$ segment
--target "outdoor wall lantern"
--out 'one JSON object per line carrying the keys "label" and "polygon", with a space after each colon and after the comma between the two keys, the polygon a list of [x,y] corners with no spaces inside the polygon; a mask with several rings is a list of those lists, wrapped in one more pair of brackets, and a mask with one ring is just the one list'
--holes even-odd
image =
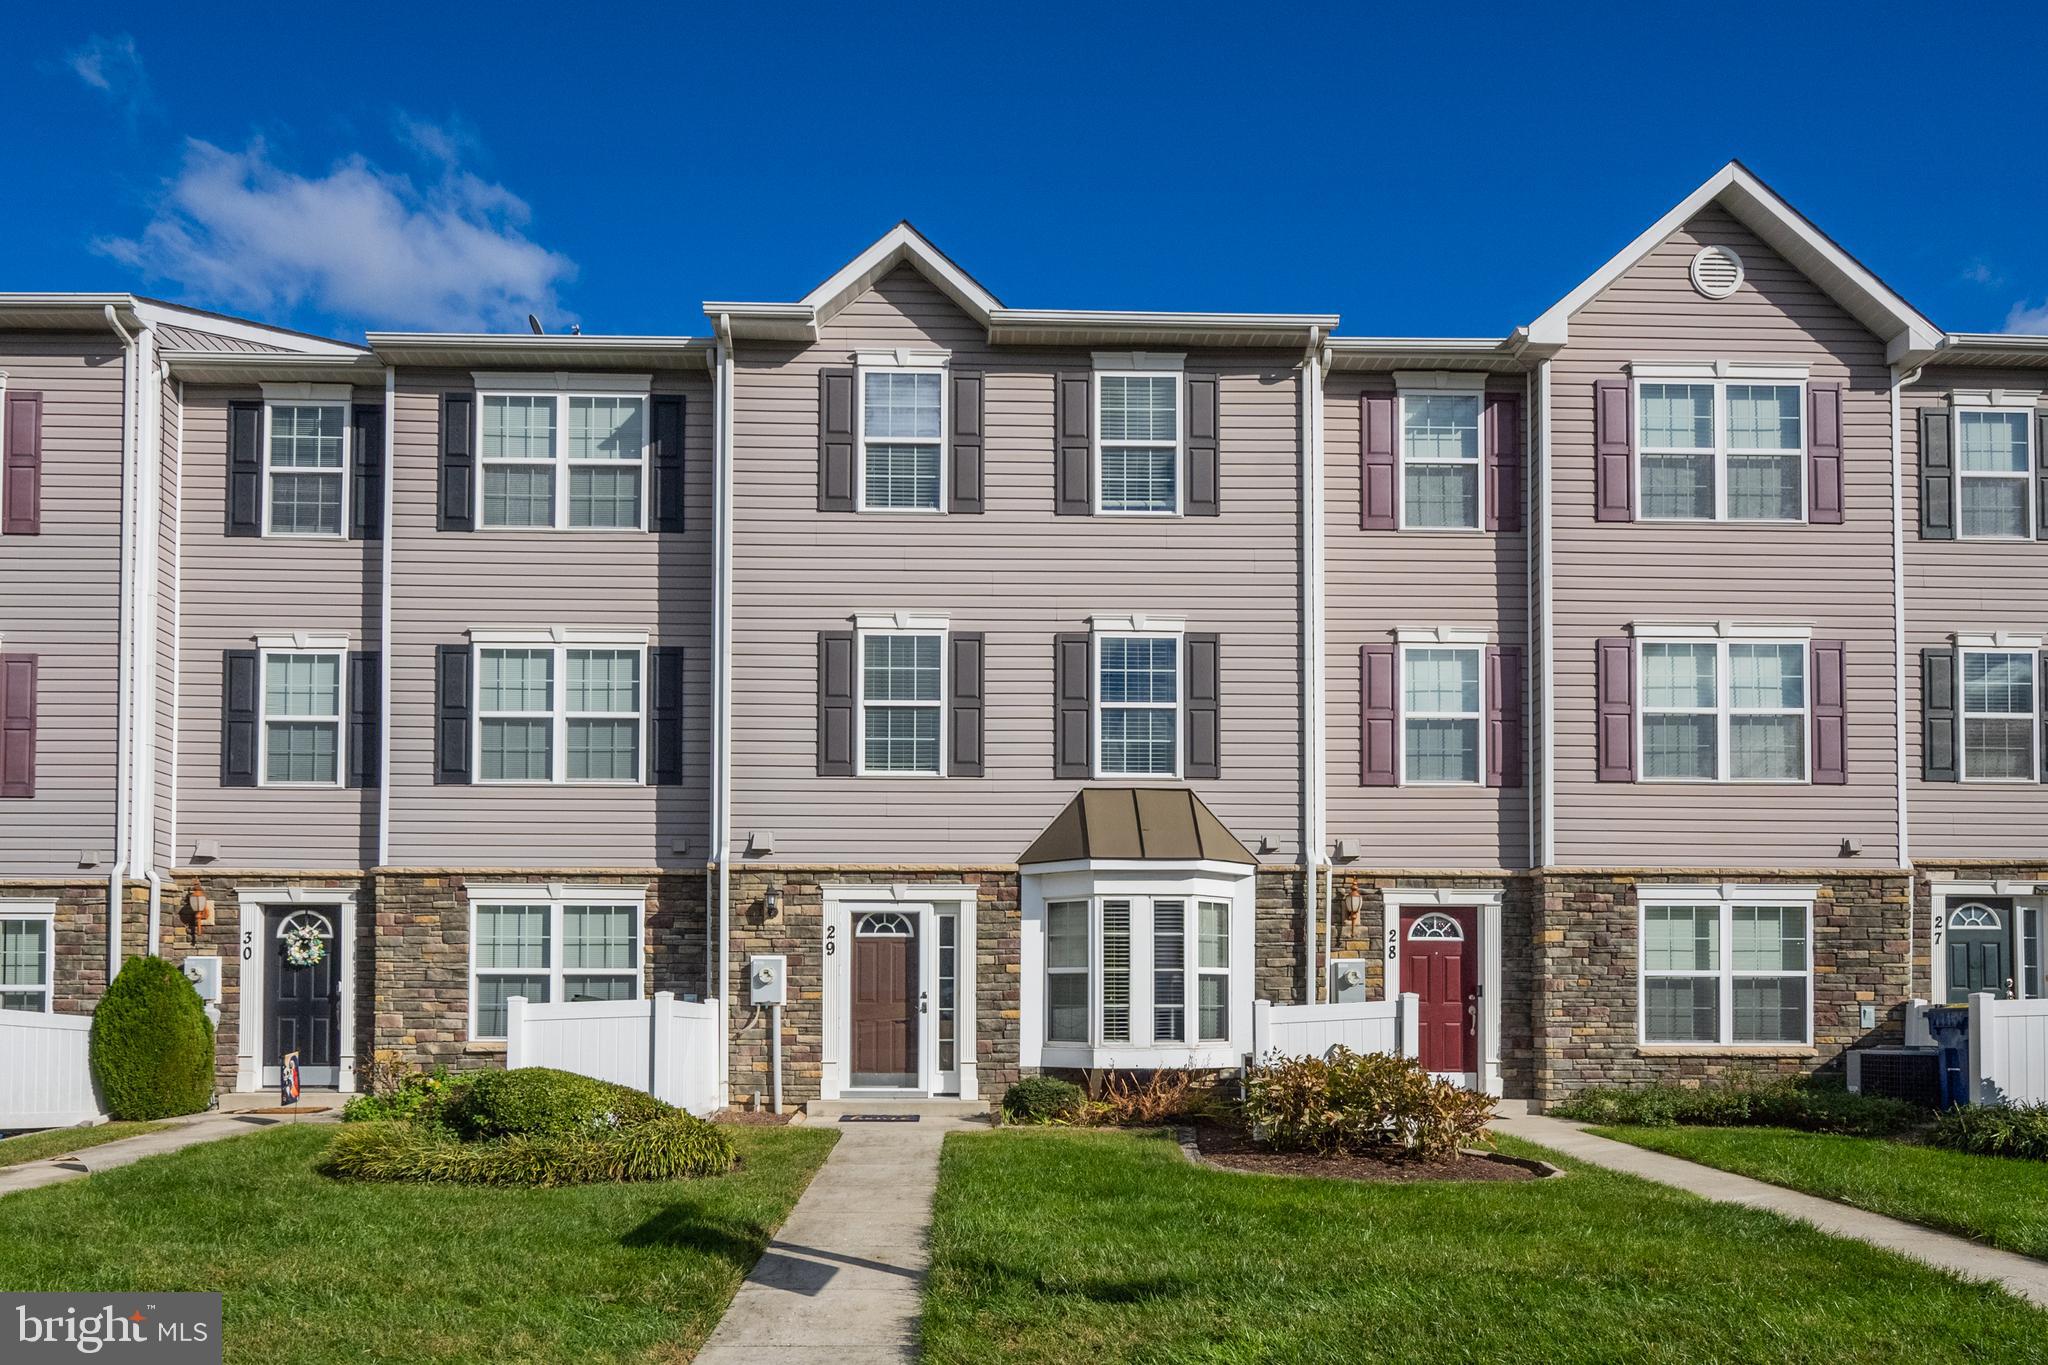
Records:
{"label": "outdoor wall lantern", "polygon": [[763,898],[764,921],[779,922],[783,906],[783,889],[779,885],[769,887]]}
{"label": "outdoor wall lantern", "polygon": [[185,899],[185,917],[192,934],[196,937],[197,932],[211,926],[214,921],[214,905],[203,889],[203,884],[196,881]]}
{"label": "outdoor wall lantern", "polygon": [[1363,895],[1355,886],[1347,894],[1344,904],[1345,917],[1347,924],[1355,924],[1361,916],[1365,901]]}

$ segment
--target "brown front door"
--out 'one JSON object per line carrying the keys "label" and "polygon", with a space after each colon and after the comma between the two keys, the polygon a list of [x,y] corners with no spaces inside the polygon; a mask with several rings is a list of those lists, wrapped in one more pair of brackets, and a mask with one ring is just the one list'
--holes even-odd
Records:
{"label": "brown front door", "polygon": [[852,1053],[849,1078],[854,1087],[914,1088],[918,1083],[918,1012],[914,998],[918,959],[915,917],[886,910],[859,916],[855,924],[852,975]]}
{"label": "brown front door", "polygon": [[1478,961],[1475,914],[1471,909],[1411,910],[1403,914],[1400,975],[1401,991],[1419,996],[1419,1050],[1421,1063],[1430,1073],[1477,1073]]}

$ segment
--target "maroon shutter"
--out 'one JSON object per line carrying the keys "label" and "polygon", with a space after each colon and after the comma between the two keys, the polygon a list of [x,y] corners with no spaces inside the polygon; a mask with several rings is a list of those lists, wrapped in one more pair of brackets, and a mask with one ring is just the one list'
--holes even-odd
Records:
{"label": "maroon shutter", "polygon": [[1361,398],[1361,528],[1369,530],[1396,530],[1396,486],[1398,453],[1397,436],[1397,397],[1390,394],[1367,394]]}
{"label": "maroon shutter", "polygon": [[1399,784],[1396,764],[1399,690],[1396,645],[1368,645],[1361,647],[1361,786],[1391,786]]}
{"label": "maroon shutter", "polygon": [[1513,788],[1523,785],[1523,685],[1522,650],[1514,645],[1487,648],[1485,677],[1487,726],[1486,749],[1487,764],[1486,786]]}
{"label": "maroon shutter", "polygon": [[1482,431],[1485,442],[1485,529],[1492,531],[1517,531],[1521,529],[1522,491],[1522,429],[1519,398],[1507,395],[1488,395]]}
{"label": "maroon shutter", "polygon": [[1634,709],[1635,657],[1633,641],[1627,637],[1606,637],[1597,641],[1596,698],[1597,734],[1597,778],[1601,781],[1633,782],[1636,778]]}
{"label": "maroon shutter", "polygon": [[1840,524],[1843,520],[1843,473],[1841,423],[1841,386],[1832,384],[1809,385],[1808,478],[1808,521],[1815,524]]}
{"label": "maroon shutter", "polygon": [[1812,726],[1811,781],[1816,784],[1846,784],[1846,737],[1845,642],[1815,640],[1810,647]]}
{"label": "maroon shutter", "polygon": [[36,699],[37,655],[11,655],[0,658],[0,798],[32,798],[35,794],[35,759],[37,728]]}
{"label": "maroon shutter", "polygon": [[1596,521],[1633,521],[1635,516],[1634,466],[1629,403],[1629,385],[1626,379],[1602,379],[1595,382]]}
{"label": "maroon shutter", "polygon": [[4,456],[0,456],[0,509],[4,509],[4,521],[0,521],[0,535],[32,535],[40,532],[40,502],[42,395],[38,392],[10,392],[5,395]]}

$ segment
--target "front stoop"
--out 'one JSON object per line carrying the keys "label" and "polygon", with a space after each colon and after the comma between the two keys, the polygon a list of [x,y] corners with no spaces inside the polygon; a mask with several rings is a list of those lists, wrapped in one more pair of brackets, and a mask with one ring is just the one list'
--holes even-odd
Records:
{"label": "front stoop", "polygon": [[950,1099],[862,1097],[842,1100],[810,1100],[803,1105],[803,1112],[811,1121],[834,1122],[844,1115],[868,1116],[875,1115],[915,1115],[925,1120],[986,1118],[992,1112],[988,1101]]}

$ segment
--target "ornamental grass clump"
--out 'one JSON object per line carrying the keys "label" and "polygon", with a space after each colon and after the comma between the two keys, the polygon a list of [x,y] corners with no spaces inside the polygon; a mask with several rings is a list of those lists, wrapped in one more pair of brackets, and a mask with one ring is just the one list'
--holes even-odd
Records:
{"label": "ornamental grass clump", "polygon": [[1407,1156],[1433,1161],[1453,1159],[1462,1148],[1484,1140],[1495,1101],[1489,1096],[1431,1076],[1417,1060],[1382,1054],[1358,1054],[1338,1045],[1323,1057],[1268,1057],[1247,1074],[1242,1114],[1256,1142],[1276,1150],[1348,1155]]}
{"label": "ornamental grass clump", "polygon": [[1964,1153],[2048,1162],[2048,1103],[2027,1103],[1999,1106],[1975,1106],[1954,1108],[1940,1115],[1928,1137],[1932,1145]]}

